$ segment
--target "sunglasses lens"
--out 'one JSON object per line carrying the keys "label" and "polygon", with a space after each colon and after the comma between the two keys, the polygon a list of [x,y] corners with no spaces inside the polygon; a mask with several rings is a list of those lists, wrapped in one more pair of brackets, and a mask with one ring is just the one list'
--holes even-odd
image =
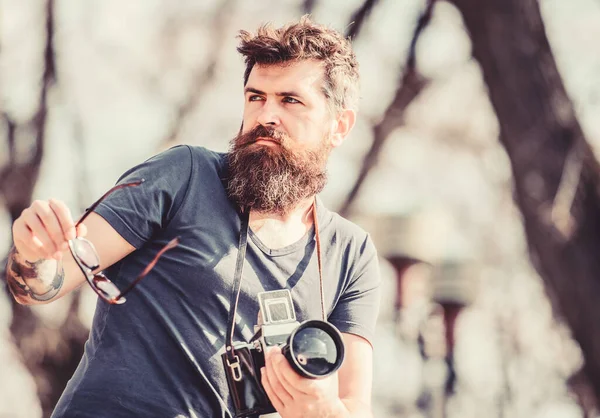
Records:
{"label": "sunglasses lens", "polygon": [[99,259],[94,247],[91,242],[85,239],[81,238],[77,238],[73,240],[73,249],[75,253],[82,263],[89,269],[94,270],[99,267]]}
{"label": "sunglasses lens", "polygon": [[114,299],[119,296],[120,292],[118,288],[109,280],[105,276],[98,274],[96,274],[93,279],[93,285],[109,298],[107,299]]}

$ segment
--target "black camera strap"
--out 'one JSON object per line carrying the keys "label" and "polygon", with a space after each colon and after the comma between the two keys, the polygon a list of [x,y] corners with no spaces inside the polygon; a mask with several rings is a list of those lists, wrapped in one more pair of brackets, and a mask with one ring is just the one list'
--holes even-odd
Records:
{"label": "black camera strap", "polygon": [[[233,289],[230,301],[230,306],[225,345],[228,366],[231,368],[234,379],[239,381],[242,377],[239,363],[239,359],[235,352],[232,342],[233,338],[235,320],[241,287],[243,269],[247,245],[250,209],[245,208],[242,212],[240,235],[234,278]],[[316,196],[312,206],[312,211],[315,233],[316,247],[320,286],[321,306],[323,321],[326,321],[325,305],[324,300],[324,288],[322,270],[321,246],[318,223],[316,204]]]}
{"label": "black camera strap", "polygon": [[246,250],[247,246],[247,242],[249,225],[249,216],[250,210],[246,208],[242,210],[242,214],[238,253],[234,276],[233,291],[231,295],[228,325],[226,336],[226,353],[228,366],[231,368],[235,380],[241,379],[239,359],[234,350],[232,344],[235,320],[241,287],[242,276]]}

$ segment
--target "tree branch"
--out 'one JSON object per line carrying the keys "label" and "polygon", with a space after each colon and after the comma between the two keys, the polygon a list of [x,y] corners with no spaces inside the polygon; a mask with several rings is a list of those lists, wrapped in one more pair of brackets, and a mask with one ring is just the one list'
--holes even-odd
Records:
{"label": "tree branch", "polygon": [[416,71],[416,45],[421,34],[431,19],[435,0],[428,0],[426,7],[418,21],[412,37],[406,64],[393,100],[386,110],[380,122],[373,127],[373,142],[363,161],[359,174],[355,183],[341,207],[340,214],[347,216],[370,171],[376,164],[384,144],[390,133],[402,125],[404,112],[409,105],[420,93],[428,82]]}
{"label": "tree branch", "polygon": [[[584,369],[596,398],[600,400],[600,335],[592,331],[600,321],[600,283],[596,273],[600,270],[600,258],[597,253],[600,243],[600,170],[589,145],[586,141],[562,81],[549,45],[537,0],[493,0],[485,2],[474,0],[453,0],[461,12],[473,43],[473,54],[481,66],[491,102],[496,112],[500,127],[500,139],[510,159],[514,178],[515,198],[522,215],[532,262],[541,276],[553,306],[564,318],[581,348],[585,360]],[[569,218],[566,224],[559,219],[565,215]]]}
{"label": "tree branch", "polygon": [[[47,328],[42,324],[32,310],[18,304],[11,297],[12,309],[11,335],[24,363],[36,382],[37,392],[41,402],[44,417],[49,417],[68,380],[71,376],[80,359],[88,332],[79,320],[77,310],[79,301],[77,293],[72,300],[67,320],[58,332]],[[13,222],[30,203],[37,180],[45,146],[48,109],[48,97],[50,89],[56,84],[56,66],[54,46],[54,12],[55,0],[46,0],[45,41],[43,67],[37,112],[23,126],[19,126],[6,112],[1,115],[7,126],[7,139],[10,158],[6,165],[0,169],[0,190]],[[25,155],[17,155],[22,152],[16,144],[19,139],[18,132],[21,128],[25,132],[33,132],[34,138],[33,149],[27,149]],[[5,278],[5,263],[2,263],[2,278]]]}
{"label": "tree branch", "polygon": [[[2,115],[8,127],[8,141],[10,157],[8,164],[0,169],[0,192],[3,196],[13,222],[30,203],[34,187],[37,180],[44,150],[46,124],[48,107],[47,101],[49,89],[55,84],[55,56],[53,48],[54,20],[54,0],[48,0],[46,4],[46,22],[45,29],[46,41],[44,51],[44,66],[38,108],[32,118],[22,127],[12,120],[7,112]],[[16,145],[17,133],[21,128],[26,132],[33,131],[35,136],[33,151],[30,156],[17,156],[18,149]]]}
{"label": "tree branch", "polygon": [[304,14],[310,14],[313,12],[316,2],[316,0],[304,0],[303,3],[303,10]]}
{"label": "tree branch", "polygon": [[[7,130],[7,139],[9,155],[9,163],[14,160],[15,156],[16,148],[16,122],[10,118],[10,117],[6,112],[2,112],[2,118],[6,124]],[[1,173],[0,178],[1,180]]]}
{"label": "tree branch", "polygon": [[197,70],[193,77],[192,84],[188,90],[190,92],[186,98],[180,103],[176,110],[175,115],[165,136],[162,142],[163,147],[173,143],[177,140],[184,125],[186,119],[193,111],[201,100],[202,94],[206,88],[214,80],[218,63],[219,54],[222,49],[226,39],[225,32],[227,26],[225,22],[229,14],[233,7],[234,0],[224,0],[217,9],[211,21],[212,23],[210,32],[214,34],[213,39],[217,40],[212,44],[212,48],[205,67]]}
{"label": "tree branch", "polygon": [[361,30],[365,21],[368,17],[373,9],[377,5],[378,0],[365,0],[361,7],[354,12],[350,19],[346,36],[354,39],[357,37]]}

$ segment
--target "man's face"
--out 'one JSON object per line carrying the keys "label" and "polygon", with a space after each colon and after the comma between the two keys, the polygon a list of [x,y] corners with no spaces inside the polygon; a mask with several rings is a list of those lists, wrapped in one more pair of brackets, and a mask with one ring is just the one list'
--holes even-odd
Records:
{"label": "man's face", "polygon": [[265,212],[285,213],[294,208],[300,201],[321,191],[326,181],[326,164],[331,148],[338,145],[333,134],[337,122],[329,110],[327,101],[321,89],[323,78],[323,70],[320,64],[314,61],[304,61],[283,66],[255,66],[250,74],[245,90],[244,120],[240,134],[232,141],[230,155],[231,178],[228,188],[231,196],[242,206],[248,206],[258,211]]}
{"label": "man's face", "polygon": [[[268,66],[260,65],[254,66],[249,76],[245,89],[245,97],[242,133],[247,133],[259,125],[272,127],[277,131],[286,135],[290,138],[289,147],[299,151],[315,148],[322,145],[323,138],[328,137],[335,121],[328,107],[328,102],[322,91],[324,71],[321,63],[311,60],[300,61],[300,62]],[[275,143],[259,139],[258,144],[266,146],[277,147]]]}

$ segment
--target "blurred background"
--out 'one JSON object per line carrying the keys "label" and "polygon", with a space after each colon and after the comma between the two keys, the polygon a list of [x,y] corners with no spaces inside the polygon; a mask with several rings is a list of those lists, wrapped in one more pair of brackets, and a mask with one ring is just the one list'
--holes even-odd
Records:
{"label": "blurred background", "polygon": [[[362,95],[358,123],[344,146],[333,151],[329,166],[330,181],[322,196],[328,207],[352,219],[373,235],[381,258],[384,292],[376,342],[373,399],[375,417],[438,418],[470,417],[574,418],[599,416],[595,403],[600,391],[600,344],[595,336],[600,318],[597,243],[600,239],[597,166],[594,151],[600,144],[600,2],[596,0],[437,0],[265,0],[258,2],[235,0],[0,0],[0,256],[5,257],[11,245],[11,223],[33,199],[61,198],[76,215],[111,186],[126,169],[173,145],[184,143],[225,151],[241,122],[243,61],[235,51],[239,29],[254,31],[263,21],[281,25],[310,12],[314,20],[352,36],[361,69]],[[17,306],[0,284],[0,417],[47,418],[81,356],[95,307],[95,294],[86,287],[48,306]]]}

